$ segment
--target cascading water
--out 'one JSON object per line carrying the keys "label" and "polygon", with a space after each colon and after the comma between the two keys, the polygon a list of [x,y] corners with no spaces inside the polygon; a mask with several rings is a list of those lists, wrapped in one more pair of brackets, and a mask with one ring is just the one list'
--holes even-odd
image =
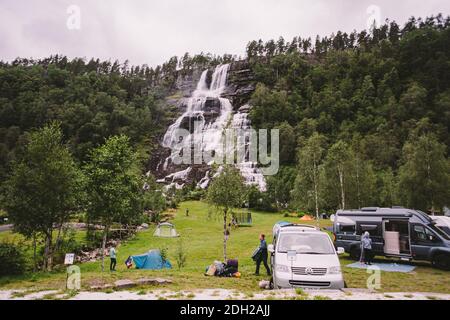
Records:
{"label": "cascading water", "polygon": [[[224,152],[221,147],[223,144],[223,131],[227,126],[231,119],[231,127],[237,129],[250,129],[250,122],[245,113],[237,113],[233,115],[233,108],[229,100],[221,96],[226,88],[227,77],[230,65],[227,64],[216,67],[212,75],[209,87],[207,82],[208,74],[208,70],[205,70],[202,74],[195,90],[186,102],[186,110],[168,129],[162,141],[162,146],[173,150],[174,146],[190,149],[194,144],[198,150],[211,153]],[[248,162],[236,164],[247,184],[254,184],[258,186],[260,190],[265,191],[266,185],[264,178],[260,170],[256,167],[256,163]],[[169,175],[159,181],[169,183],[169,187],[174,186],[178,188],[182,187],[178,181],[185,181],[187,176],[191,172],[191,168],[189,168]],[[208,170],[205,176],[198,184],[199,187],[204,188],[208,186],[210,179]],[[190,135],[180,140],[177,130],[182,128],[189,130]],[[168,167],[173,161],[173,154],[165,159],[162,170],[166,171]]]}

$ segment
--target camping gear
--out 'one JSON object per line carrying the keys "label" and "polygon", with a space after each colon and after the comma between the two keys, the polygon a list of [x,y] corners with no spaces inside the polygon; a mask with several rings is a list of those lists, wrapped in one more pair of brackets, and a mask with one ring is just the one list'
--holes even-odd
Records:
{"label": "camping gear", "polygon": [[238,226],[251,226],[252,224],[252,216],[251,212],[239,212],[233,214],[233,217],[236,222]]}
{"label": "camping gear", "polygon": [[314,221],[314,218],[309,215],[305,215],[299,219],[301,220],[299,221]]}
{"label": "camping gear", "polygon": [[170,223],[167,222],[163,223],[159,223],[153,235],[156,237],[178,237],[179,235],[176,230],[174,225]]}
{"label": "camping gear", "polygon": [[227,261],[227,266],[231,266],[236,268],[237,270],[238,266],[238,260],[236,259],[230,259],[228,260]]}
{"label": "camping gear", "polygon": [[125,264],[129,270],[131,268],[133,264],[133,261],[130,255],[125,262]]}
{"label": "camping gear", "polygon": [[408,273],[414,270],[415,266],[403,264],[391,263],[372,263],[372,265],[368,265],[360,263],[361,262],[358,262],[347,265],[347,267],[361,269],[369,269],[374,268],[372,267],[378,268],[382,271],[391,272],[395,272]]}
{"label": "camping gear", "polygon": [[252,260],[256,262],[260,257],[262,253],[259,246],[253,251],[251,258],[252,256]]}
{"label": "camping gear", "polygon": [[270,281],[265,280],[261,280],[259,283],[259,287],[262,289],[270,289]]}
{"label": "camping gear", "polygon": [[214,276],[216,272],[216,266],[213,264],[208,267],[207,268],[205,274],[205,275],[210,276]]}
{"label": "camping gear", "polygon": [[146,253],[141,255],[131,256],[133,257],[131,257],[136,267],[136,269],[142,269],[155,270],[167,268],[169,269],[172,268],[171,263],[167,260],[163,260],[163,259],[159,250],[151,250]]}
{"label": "camping gear", "polygon": [[219,261],[214,261],[214,263],[207,267],[205,273],[206,276],[228,277],[240,277],[240,273],[238,271],[238,260],[236,259],[231,259],[227,261],[227,264],[224,263]]}

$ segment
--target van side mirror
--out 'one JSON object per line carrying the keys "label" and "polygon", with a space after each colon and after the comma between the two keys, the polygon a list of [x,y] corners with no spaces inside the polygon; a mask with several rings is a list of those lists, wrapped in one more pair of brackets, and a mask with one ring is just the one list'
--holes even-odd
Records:
{"label": "van side mirror", "polygon": [[268,246],[268,250],[270,253],[274,253],[274,245],[273,244],[269,244]]}
{"label": "van side mirror", "polygon": [[338,247],[337,250],[337,254],[340,255],[344,254],[345,253],[345,249],[342,247]]}

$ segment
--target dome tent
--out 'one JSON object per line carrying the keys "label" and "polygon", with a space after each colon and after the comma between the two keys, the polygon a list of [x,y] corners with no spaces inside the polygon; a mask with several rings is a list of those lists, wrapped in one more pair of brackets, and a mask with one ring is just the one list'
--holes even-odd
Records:
{"label": "dome tent", "polygon": [[176,230],[174,225],[170,223],[167,222],[163,223],[159,223],[153,235],[156,237],[178,237],[179,235]]}
{"label": "dome tent", "polygon": [[162,258],[161,253],[159,250],[151,250],[146,253],[141,255],[132,256],[133,261],[136,267],[136,269],[140,269],[157,270],[167,268],[169,269],[172,268],[171,263],[167,260],[163,260],[163,256]]}

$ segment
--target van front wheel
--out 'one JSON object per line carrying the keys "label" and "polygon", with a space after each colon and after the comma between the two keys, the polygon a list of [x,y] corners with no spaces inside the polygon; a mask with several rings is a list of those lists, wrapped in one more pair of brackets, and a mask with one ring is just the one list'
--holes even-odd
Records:
{"label": "van front wheel", "polygon": [[440,269],[447,270],[447,271],[450,270],[450,255],[446,254],[436,254],[432,262],[434,266]]}

